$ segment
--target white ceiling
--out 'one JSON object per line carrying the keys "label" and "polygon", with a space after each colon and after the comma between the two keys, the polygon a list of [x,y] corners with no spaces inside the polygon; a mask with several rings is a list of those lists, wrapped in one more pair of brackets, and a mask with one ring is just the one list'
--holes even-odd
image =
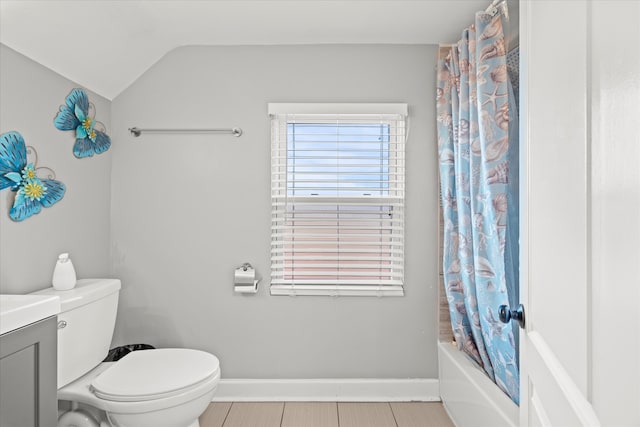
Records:
{"label": "white ceiling", "polygon": [[429,44],[450,43],[459,39],[462,30],[473,22],[475,12],[486,8],[491,0],[252,0],[157,0],[153,1],[55,0],[0,0],[0,42],[87,88],[109,99],[113,99],[166,53],[177,47],[188,45],[242,45],[358,43]]}

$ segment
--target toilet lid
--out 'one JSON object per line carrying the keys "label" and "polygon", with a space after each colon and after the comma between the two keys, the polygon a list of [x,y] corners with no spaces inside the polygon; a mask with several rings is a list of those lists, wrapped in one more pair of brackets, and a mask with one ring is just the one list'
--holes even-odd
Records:
{"label": "toilet lid", "polygon": [[135,351],[130,353],[103,372],[92,381],[91,387],[96,396],[103,399],[115,401],[136,401],[151,400],[170,396],[185,389],[204,381],[217,374],[219,367],[219,360],[213,355],[202,351],[189,349],[152,349],[154,350]]}

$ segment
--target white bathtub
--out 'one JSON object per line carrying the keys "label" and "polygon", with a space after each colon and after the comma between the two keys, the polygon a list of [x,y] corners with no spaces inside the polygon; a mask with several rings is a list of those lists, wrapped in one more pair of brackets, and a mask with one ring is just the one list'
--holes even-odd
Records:
{"label": "white bathtub", "polygon": [[485,374],[450,343],[440,341],[438,345],[440,393],[443,404],[449,415],[457,427],[508,427],[517,427],[519,423],[519,407],[491,381]]}

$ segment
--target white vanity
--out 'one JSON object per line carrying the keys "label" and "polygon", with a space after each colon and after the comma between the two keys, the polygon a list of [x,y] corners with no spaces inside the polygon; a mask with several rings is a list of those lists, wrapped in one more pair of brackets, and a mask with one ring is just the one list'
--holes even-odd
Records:
{"label": "white vanity", "polygon": [[57,315],[60,311],[59,297],[32,295],[0,295],[0,426],[17,427],[55,426],[57,422],[57,388],[56,371],[57,349]]}

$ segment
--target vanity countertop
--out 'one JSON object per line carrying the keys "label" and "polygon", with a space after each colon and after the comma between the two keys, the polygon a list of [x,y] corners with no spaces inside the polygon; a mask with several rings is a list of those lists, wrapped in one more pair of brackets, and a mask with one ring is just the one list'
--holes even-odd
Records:
{"label": "vanity countertop", "polygon": [[0,335],[60,313],[60,300],[58,296],[36,295],[31,294],[25,295],[2,294],[0,297]]}

